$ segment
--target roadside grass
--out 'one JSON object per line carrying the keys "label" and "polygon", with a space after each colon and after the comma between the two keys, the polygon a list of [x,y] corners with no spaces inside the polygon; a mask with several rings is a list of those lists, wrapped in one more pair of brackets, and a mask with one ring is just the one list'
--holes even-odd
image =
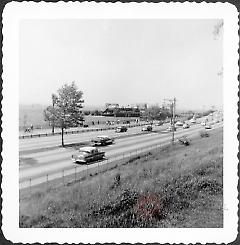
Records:
{"label": "roadside grass", "polygon": [[191,145],[187,147],[179,144],[170,145],[156,151],[151,151],[143,155],[136,157],[113,169],[87,179],[83,181],[56,189],[45,191],[40,190],[20,201],[20,216],[19,227],[121,227],[125,228],[136,227],[223,227],[223,163],[222,130],[218,129],[211,132],[208,138],[197,137],[191,140]]}

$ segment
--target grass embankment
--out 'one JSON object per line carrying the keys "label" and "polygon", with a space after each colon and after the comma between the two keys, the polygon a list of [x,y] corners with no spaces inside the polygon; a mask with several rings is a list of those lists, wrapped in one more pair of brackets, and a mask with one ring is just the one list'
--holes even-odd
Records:
{"label": "grass embankment", "polygon": [[203,138],[199,136],[191,141],[191,145],[187,147],[178,144],[166,147],[156,152],[149,152],[145,157],[129,160],[126,164],[83,182],[74,184],[52,191],[35,193],[31,197],[23,199],[20,203],[20,227],[144,227],[223,227],[223,173],[222,130],[211,131],[209,138]]}

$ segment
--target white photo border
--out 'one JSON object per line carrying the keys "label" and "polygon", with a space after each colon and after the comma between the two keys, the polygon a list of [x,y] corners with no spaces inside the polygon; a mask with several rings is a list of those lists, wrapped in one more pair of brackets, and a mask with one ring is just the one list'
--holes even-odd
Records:
{"label": "white photo border", "polygon": [[[68,2],[48,3],[42,2],[38,3],[32,2],[11,2],[6,5],[3,14],[3,98],[2,105],[3,119],[2,128],[3,150],[2,155],[3,159],[2,166],[2,228],[4,236],[13,242],[32,243],[38,242],[43,243],[47,242],[68,243],[104,243],[108,242],[119,243],[125,242],[130,243],[151,243],[155,242],[164,243],[226,243],[234,241],[237,237],[238,219],[238,192],[237,188],[238,180],[237,170],[238,162],[238,141],[237,137],[238,131],[238,65],[238,11],[234,5],[227,3],[149,3],[108,3]],[[18,171],[19,149],[18,131],[19,119],[19,22],[23,19],[224,19],[224,53],[223,57],[224,79],[223,85],[224,115],[224,222],[223,228],[171,228],[131,229],[113,228],[109,229],[49,228],[19,228],[19,175]]]}

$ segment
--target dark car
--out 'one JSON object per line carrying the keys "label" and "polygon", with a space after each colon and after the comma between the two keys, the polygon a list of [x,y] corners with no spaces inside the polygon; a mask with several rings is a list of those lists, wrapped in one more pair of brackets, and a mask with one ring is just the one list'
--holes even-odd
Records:
{"label": "dark car", "polygon": [[120,126],[116,128],[115,132],[126,132],[127,131],[127,127],[125,126]]}
{"label": "dark car", "polygon": [[95,145],[105,145],[112,144],[114,141],[114,139],[107,136],[99,136],[95,138],[90,141]]}

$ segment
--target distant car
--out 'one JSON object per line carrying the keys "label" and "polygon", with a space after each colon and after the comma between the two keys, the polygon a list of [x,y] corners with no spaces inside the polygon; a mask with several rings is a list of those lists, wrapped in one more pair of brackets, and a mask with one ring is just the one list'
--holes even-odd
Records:
{"label": "distant car", "polygon": [[183,129],[186,129],[190,127],[190,125],[186,123],[183,124]]}
{"label": "distant car", "polygon": [[201,124],[202,126],[206,126],[206,122],[204,121],[202,121]]}
{"label": "distant car", "polygon": [[126,132],[127,131],[127,127],[125,126],[120,126],[116,128],[115,132],[119,132],[117,133],[122,132]]}
{"label": "distant car", "polygon": [[196,121],[193,117],[190,121],[190,123],[195,124],[196,122]]}
{"label": "distant car", "polygon": [[107,136],[99,136],[95,138],[90,141],[95,145],[105,145],[112,144],[114,141],[114,139]]}
{"label": "distant car", "polygon": [[89,125],[88,124],[84,124],[83,127],[89,127]]}
{"label": "distant car", "polygon": [[160,121],[156,123],[155,126],[160,126],[164,124],[162,123],[164,122]]}
{"label": "distant car", "polygon": [[183,126],[183,123],[180,121],[178,121],[178,123],[177,121],[175,125],[178,126]]}
{"label": "distant car", "polygon": [[151,125],[147,125],[142,127],[142,131],[152,131],[152,126]]}
{"label": "distant car", "polygon": [[212,129],[212,126],[209,124],[205,126],[205,129]]}
{"label": "distant car", "polygon": [[99,151],[96,147],[92,147],[88,146],[89,147],[84,147],[80,148],[78,153],[74,155],[72,155],[72,161],[75,163],[86,163],[99,160],[104,159],[105,155],[105,152]]}
{"label": "distant car", "polygon": [[167,128],[167,131],[172,132],[172,131],[176,131],[176,127],[175,126],[171,126]]}

